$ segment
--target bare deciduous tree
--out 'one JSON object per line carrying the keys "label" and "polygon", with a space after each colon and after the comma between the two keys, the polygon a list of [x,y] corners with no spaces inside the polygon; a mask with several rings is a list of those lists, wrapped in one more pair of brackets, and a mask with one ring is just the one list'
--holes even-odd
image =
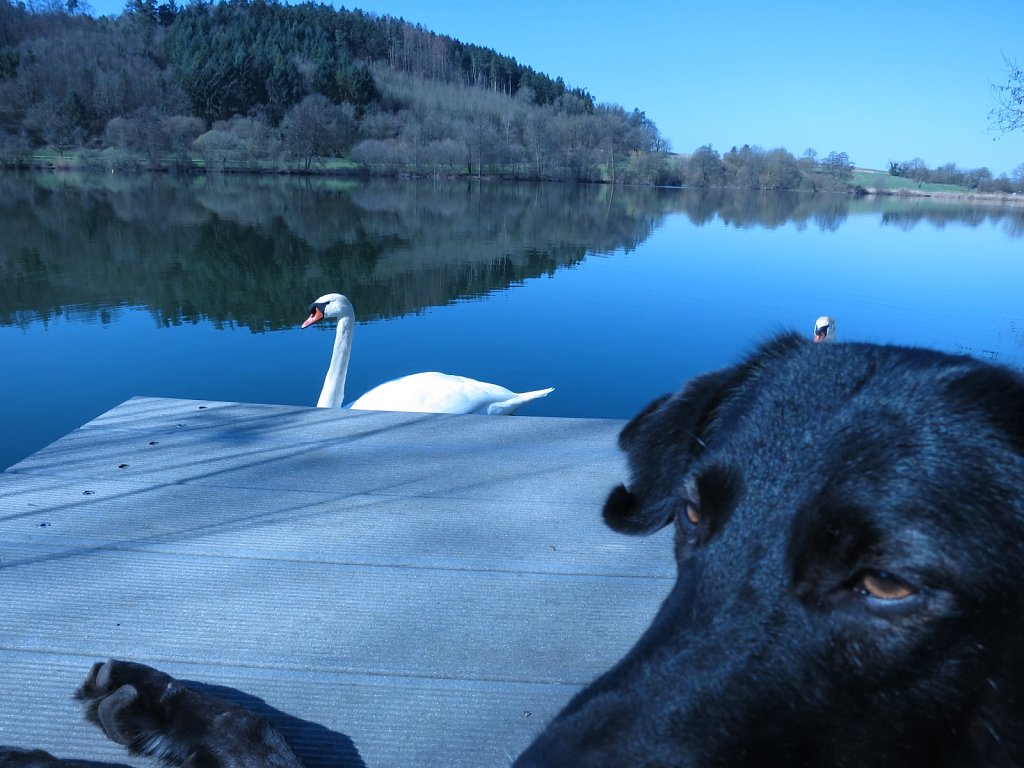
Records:
{"label": "bare deciduous tree", "polygon": [[720,185],[724,178],[725,170],[719,153],[708,144],[698,148],[689,159],[686,175],[688,183],[694,186],[703,187],[711,187]]}
{"label": "bare deciduous tree", "polygon": [[846,152],[839,152],[833,151],[821,162],[821,166],[834,182],[839,183],[845,183],[852,179],[853,173],[853,166]]}
{"label": "bare deciduous tree", "polygon": [[1006,85],[993,85],[998,105],[989,114],[990,123],[993,129],[1004,134],[1024,127],[1024,69],[1016,61],[1004,56],[1007,73],[1007,80]]}
{"label": "bare deciduous tree", "polygon": [[351,147],[356,131],[354,108],[350,105],[334,104],[321,94],[310,94],[289,110],[282,122],[282,130],[288,150],[303,161],[305,171],[309,170],[314,160],[332,156],[343,156]]}

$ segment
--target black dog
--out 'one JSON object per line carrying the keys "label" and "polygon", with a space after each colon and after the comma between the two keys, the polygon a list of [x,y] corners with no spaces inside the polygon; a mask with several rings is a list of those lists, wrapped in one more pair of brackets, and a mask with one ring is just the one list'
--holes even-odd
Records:
{"label": "black dog", "polygon": [[[619,440],[631,463],[631,483],[612,490],[604,510],[605,521],[617,531],[643,535],[674,524],[679,578],[652,625],[625,659],[578,695],[515,763],[522,768],[717,766],[1024,766],[1024,432],[1024,379],[1004,368],[924,350],[857,344],[813,345],[795,336],[776,338],[737,366],[696,379],[679,393],[653,402],[625,428]],[[236,707],[189,691],[158,671],[122,661],[96,667],[80,692],[89,714],[110,737],[136,751],[190,766],[299,766],[298,761],[264,721]],[[62,765],[46,757],[8,754],[12,765]]]}

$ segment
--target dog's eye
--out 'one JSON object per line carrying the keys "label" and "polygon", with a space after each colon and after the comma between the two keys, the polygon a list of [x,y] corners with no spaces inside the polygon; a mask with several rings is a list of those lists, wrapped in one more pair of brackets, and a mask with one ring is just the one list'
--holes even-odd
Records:
{"label": "dog's eye", "polygon": [[701,519],[701,514],[697,505],[694,502],[688,501],[685,504],[685,515],[687,519],[691,524],[696,525],[700,523]]}
{"label": "dog's eye", "polygon": [[854,586],[862,595],[888,601],[902,600],[914,594],[915,590],[900,579],[884,571],[871,571],[863,574]]}

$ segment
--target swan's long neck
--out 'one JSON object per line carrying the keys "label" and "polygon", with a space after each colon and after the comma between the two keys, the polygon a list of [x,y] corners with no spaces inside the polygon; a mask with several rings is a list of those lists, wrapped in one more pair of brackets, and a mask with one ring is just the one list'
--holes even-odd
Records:
{"label": "swan's long neck", "polygon": [[326,408],[340,407],[343,403],[348,364],[350,357],[355,318],[351,309],[347,308],[348,312],[341,315],[338,320],[335,341],[331,359],[320,396],[317,403],[317,407]]}

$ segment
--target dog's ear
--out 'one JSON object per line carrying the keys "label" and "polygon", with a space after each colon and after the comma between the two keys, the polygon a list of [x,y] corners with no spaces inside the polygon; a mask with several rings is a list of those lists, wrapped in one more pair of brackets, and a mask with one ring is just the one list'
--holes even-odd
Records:
{"label": "dog's ear", "polygon": [[[946,391],[959,405],[958,409],[969,410],[980,408],[997,431],[1006,437],[1017,453],[1024,455],[1024,377],[1008,368],[972,361],[972,367],[967,371],[953,376],[947,384]],[[978,439],[986,439],[980,433]]]}
{"label": "dog's ear", "polygon": [[619,445],[627,455],[631,477],[629,484],[616,486],[609,494],[603,509],[604,522],[613,530],[629,534],[647,534],[655,532],[671,522],[682,499],[679,485],[691,462],[729,428],[719,418],[720,405],[728,398],[732,398],[729,421],[741,414],[744,408],[735,396],[755,371],[772,360],[808,345],[807,341],[793,333],[777,337],[764,345],[738,365],[699,376],[674,395],[665,395],[653,401],[626,425],[619,437]]}
{"label": "dog's ear", "polygon": [[630,534],[647,534],[655,532],[670,522],[681,499],[678,490],[679,479],[694,459],[704,450],[711,435],[711,427],[717,407],[745,377],[746,368],[736,367],[700,376],[689,383],[681,392],[656,399],[628,423],[619,436],[619,445],[627,455],[631,477],[629,488],[620,484],[611,491],[604,505],[603,516],[607,525],[618,532]]}

